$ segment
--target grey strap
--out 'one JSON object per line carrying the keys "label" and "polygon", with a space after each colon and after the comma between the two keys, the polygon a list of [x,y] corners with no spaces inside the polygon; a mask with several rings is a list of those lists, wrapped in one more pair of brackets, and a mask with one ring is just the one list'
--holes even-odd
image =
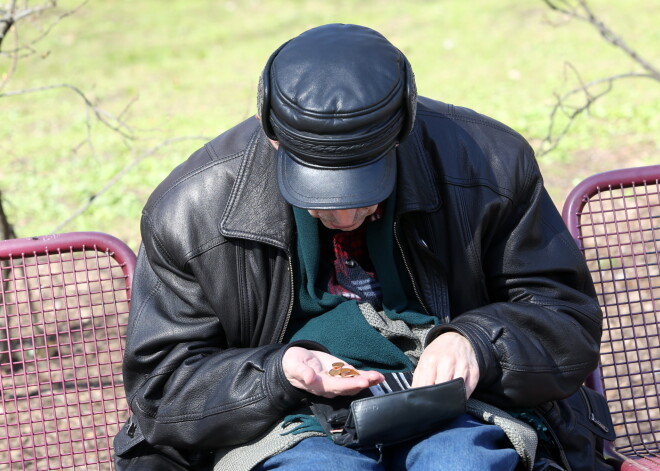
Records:
{"label": "grey strap", "polygon": [[538,442],[538,438],[535,430],[529,425],[515,418],[506,412],[496,407],[475,399],[469,399],[467,403],[467,409],[470,414],[488,423],[496,425],[502,428],[520,457],[526,468],[531,471],[533,469]]}
{"label": "grey strap", "polygon": [[218,450],[215,454],[215,460],[214,471],[248,471],[264,460],[288,449],[299,443],[303,439],[316,436],[321,437],[327,437],[324,433],[313,431],[307,431],[296,434],[284,434],[299,425],[295,423],[290,423],[284,426],[282,422],[278,422],[264,435],[252,441],[242,445]]}
{"label": "grey strap", "polygon": [[361,303],[359,306],[360,310],[367,321],[372,327],[402,350],[407,357],[416,365],[423,351],[426,335],[433,326],[432,324],[428,324],[420,326],[410,326],[401,320],[393,320],[388,317],[384,311],[377,311],[370,303]]}
{"label": "grey strap", "polygon": [[[266,434],[246,444],[233,448],[221,449],[216,452],[214,471],[248,471],[258,464],[266,459],[290,448],[306,438],[315,436],[326,437],[322,432],[308,431],[297,434],[283,434],[296,427],[297,423],[290,423],[285,426],[280,422],[274,425]],[[485,422],[499,426],[506,434],[527,470],[533,469],[538,440],[535,430],[529,425],[513,417],[506,412],[496,407],[475,399],[468,399],[467,404],[467,409],[469,413]]]}

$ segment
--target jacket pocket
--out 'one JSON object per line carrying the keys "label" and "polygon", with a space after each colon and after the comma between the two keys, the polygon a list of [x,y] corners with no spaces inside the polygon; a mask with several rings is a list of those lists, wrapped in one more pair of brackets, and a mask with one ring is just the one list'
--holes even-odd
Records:
{"label": "jacket pocket", "polygon": [[591,389],[586,387],[579,388],[579,397],[577,394],[572,396],[567,399],[572,408],[578,412],[577,417],[580,422],[595,435],[605,440],[612,441],[616,438],[614,427],[606,399],[602,395]]}
{"label": "jacket pocket", "polygon": [[604,440],[615,440],[614,428],[606,400],[602,395],[589,388],[583,386],[575,393],[566,399],[549,403],[537,409],[546,425],[554,443],[547,447],[548,452],[557,463],[561,463],[566,470],[575,471],[610,471],[615,470],[603,456],[603,450]]}
{"label": "jacket pocket", "polygon": [[146,440],[139,426],[131,416],[114,438],[115,466],[117,471],[192,471],[212,470],[212,452],[199,452],[191,454],[168,446],[152,446]]}
{"label": "jacket pocket", "polygon": [[115,455],[121,457],[126,456],[133,450],[139,446],[145,439],[139,427],[136,422],[134,422],[132,416],[128,419],[114,439],[114,447]]}

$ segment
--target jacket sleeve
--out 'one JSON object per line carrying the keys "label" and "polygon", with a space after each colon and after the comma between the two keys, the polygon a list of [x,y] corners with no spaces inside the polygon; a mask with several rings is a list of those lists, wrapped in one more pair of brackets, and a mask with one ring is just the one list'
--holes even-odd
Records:
{"label": "jacket sleeve", "polygon": [[501,407],[532,407],[546,401],[564,398],[574,392],[597,365],[601,332],[602,317],[589,272],[582,256],[545,189],[535,159],[529,156],[526,183],[519,188],[508,214],[499,214],[488,234],[482,234],[481,258],[484,278],[490,303],[458,315],[448,324],[434,329],[426,342],[448,330],[458,331],[468,338],[476,352],[480,368],[480,379],[475,396]]}
{"label": "jacket sleeve", "polygon": [[211,308],[198,280],[168,254],[163,243],[150,229],[147,217],[143,216],[142,228],[143,244],[139,253],[133,288],[123,372],[127,395],[135,420],[149,443],[180,448],[211,449],[243,443],[259,435],[301,401],[305,393],[291,385],[284,375],[281,360],[287,346],[278,344],[249,348],[228,348],[220,319],[224,316],[238,316],[236,302],[226,302],[226,312],[216,313]]}

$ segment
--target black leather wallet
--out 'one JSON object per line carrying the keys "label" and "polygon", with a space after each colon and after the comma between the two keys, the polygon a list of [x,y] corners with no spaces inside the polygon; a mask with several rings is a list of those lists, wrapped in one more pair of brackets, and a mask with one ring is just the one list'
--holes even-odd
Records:
{"label": "black leather wallet", "polygon": [[371,448],[398,443],[428,434],[440,429],[445,422],[466,412],[466,395],[464,383],[462,378],[439,384],[417,388],[409,388],[409,383],[401,380],[401,373],[386,374],[386,382],[377,388],[364,393],[357,398],[336,398],[332,400],[321,399],[311,405],[312,410],[319,421],[335,442],[342,445],[358,448]]}

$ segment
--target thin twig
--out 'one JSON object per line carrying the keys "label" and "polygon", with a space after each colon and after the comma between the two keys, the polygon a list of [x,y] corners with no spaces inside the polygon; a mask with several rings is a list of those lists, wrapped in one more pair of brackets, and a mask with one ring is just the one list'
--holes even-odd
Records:
{"label": "thin twig", "polygon": [[[660,73],[658,69],[645,60],[609,27],[595,15],[585,0],[543,0],[551,9],[559,12],[570,18],[574,18],[587,23],[594,27],[607,42],[623,51],[630,58],[648,73],[626,73],[614,74],[585,83],[576,68],[572,64],[567,64],[566,68],[572,70],[579,82],[580,86],[562,94],[555,93],[555,103],[550,113],[550,121],[547,134],[542,140],[538,155],[542,156],[557,148],[562,139],[566,136],[577,118],[583,113],[589,111],[594,102],[601,98],[611,91],[615,82],[632,78],[645,78],[660,81]],[[577,95],[583,95],[584,103],[578,106],[570,106],[567,101]],[[561,111],[567,120],[561,130],[556,131],[557,118]],[[598,93],[594,93],[593,90],[600,85],[607,85]]]}
{"label": "thin twig", "polygon": [[87,210],[99,196],[105,193],[123,177],[146,158],[152,155],[164,147],[187,140],[202,140],[207,141],[211,139],[206,136],[184,136],[175,138],[168,139],[153,147],[142,154],[132,161],[111,178],[103,187],[89,197],[86,202],[82,205],[71,215],[67,219],[56,226],[51,233],[57,233],[62,231],[62,229]]}
{"label": "thin twig", "polygon": [[[32,46],[44,39],[62,20],[76,13],[90,1],[85,0],[75,7],[62,13],[43,30],[40,35],[33,39],[28,43],[24,45],[18,45],[12,50],[3,51],[3,54],[18,55],[19,51],[28,50],[28,54],[20,55],[21,58],[35,53],[37,51]],[[10,21],[11,23],[8,27],[15,26],[20,21],[30,16],[42,13],[46,11],[57,7],[57,2],[53,1],[48,5],[43,5],[36,7],[23,9],[16,12],[15,9],[9,11],[9,15],[0,21]],[[0,35],[0,46],[3,38]]]}
{"label": "thin twig", "polygon": [[88,105],[86,108],[86,118],[85,122],[86,130],[86,141],[90,148],[93,158],[98,161],[96,150],[92,137],[92,129],[90,112],[90,108]]}
{"label": "thin twig", "polygon": [[[19,60],[18,55],[10,55],[10,64],[7,71],[2,78],[0,82],[0,91],[4,88],[14,74],[17,69],[18,61]],[[18,30],[17,28],[13,28],[12,32],[14,36],[14,43],[18,44],[19,41]],[[0,40],[0,44],[3,38],[4,36]]]}
{"label": "thin twig", "polygon": [[[577,0],[577,5],[572,5],[565,0],[542,0],[552,9],[558,11],[572,18],[574,18],[592,25],[607,42],[623,51],[658,80],[660,80],[660,70],[655,67],[649,62],[640,56],[638,52],[632,48],[618,35],[600,19],[596,15],[585,0]],[[558,2],[567,6],[565,7],[559,7]],[[581,8],[582,13],[578,12]]]}
{"label": "thin twig", "polygon": [[[550,121],[547,134],[542,140],[541,149],[537,152],[537,156],[543,156],[556,149],[561,141],[568,133],[577,117],[590,109],[594,102],[611,91],[615,82],[623,79],[638,78],[655,79],[651,74],[635,73],[625,73],[597,79],[583,84],[580,77],[581,86],[564,93],[563,95],[555,94],[556,101],[550,114]],[[571,106],[567,104],[568,100],[577,94],[583,94],[585,100],[583,104],[579,106]],[[567,120],[562,129],[558,133],[555,129],[557,122],[557,116],[561,110]],[[597,93],[593,93],[592,90],[599,85],[606,85],[606,88]],[[567,67],[574,68],[571,64],[567,64]],[[579,77],[576,70],[574,70],[577,76]]]}
{"label": "thin twig", "polygon": [[4,11],[5,15],[0,21],[0,48],[1,50],[2,43],[7,34],[14,24],[15,20],[14,16],[16,5],[16,0],[12,0],[9,6],[8,10]]}
{"label": "thin twig", "polygon": [[95,105],[79,87],[66,83],[62,83],[39,87],[5,92],[0,92],[0,98],[14,96],[16,96],[62,88],[71,90],[77,94],[85,103],[89,110],[91,110],[100,122],[110,129],[129,139],[134,139],[134,133],[132,129],[128,124]]}

